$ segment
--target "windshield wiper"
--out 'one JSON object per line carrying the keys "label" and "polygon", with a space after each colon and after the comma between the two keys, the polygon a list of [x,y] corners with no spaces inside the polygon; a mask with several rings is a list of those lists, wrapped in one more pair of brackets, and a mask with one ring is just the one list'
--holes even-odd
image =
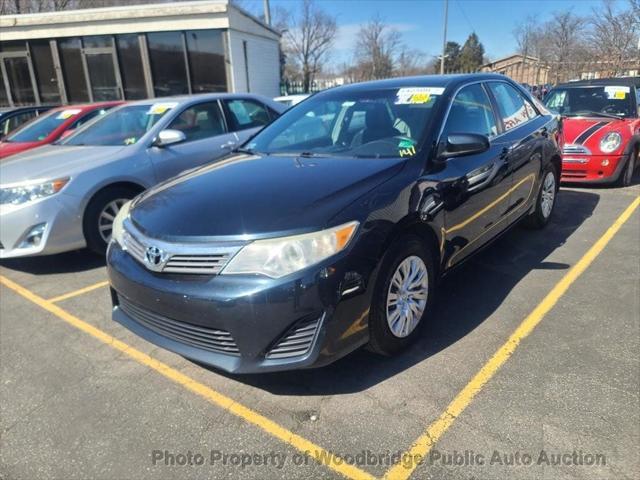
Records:
{"label": "windshield wiper", "polygon": [[260,152],[258,152],[250,148],[238,147],[231,150],[231,153],[244,153],[253,155],[260,154]]}
{"label": "windshield wiper", "polygon": [[617,119],[621,119],[621,117],[617,115],[613,114],[606,113],[587,110],[582,110],[578,112],[573,112],[573,114],[563,114],[566,116],[582,116],[586,114],[588,115],[604,117]]}

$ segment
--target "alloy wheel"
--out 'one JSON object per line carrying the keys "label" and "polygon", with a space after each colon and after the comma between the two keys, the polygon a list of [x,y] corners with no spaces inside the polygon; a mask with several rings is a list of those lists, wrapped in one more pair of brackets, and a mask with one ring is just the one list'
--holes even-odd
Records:
{"label": "alloy wheel", "polygon": [[552,211],[555,199],[556,191],[556,182],[554,172],[548,171],[544,179],[541,194],[541,212],[545,219],[549,217]]}
{"label": "alloy wheel", "polygon": [[386,309],[387,322],[391,332],[395,337],[402,338],[406,337],[413,332],[418,325],[424,312],[427,302],[429,285],[427,268],[423,260],[417,256],[409,256],[398,265],[392,277],[387,294]]}
{"label": "alloy wheel", "polygon": [[105,243],[109,243],[111,239],[114,219],[121,208],[129,199],[123,198],[119,198],[111,201],[102,209],[98,218],[98,232]]}

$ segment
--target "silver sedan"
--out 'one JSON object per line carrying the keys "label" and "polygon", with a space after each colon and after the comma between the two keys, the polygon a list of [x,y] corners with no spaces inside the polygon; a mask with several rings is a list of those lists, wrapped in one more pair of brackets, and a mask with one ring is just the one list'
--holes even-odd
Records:
{"label": "silver sedan", "polygon": [[0,162],[0,258],[60,253],[86,246],[98,253],[104,253],[110,237],[114,217],[124,203],[149,187],[184,171],[220,159],[287,108],[265,97],[247,94],[207,94],[184,97],[170,97],[127,104],[113,110],[57,144],[45,146]]}

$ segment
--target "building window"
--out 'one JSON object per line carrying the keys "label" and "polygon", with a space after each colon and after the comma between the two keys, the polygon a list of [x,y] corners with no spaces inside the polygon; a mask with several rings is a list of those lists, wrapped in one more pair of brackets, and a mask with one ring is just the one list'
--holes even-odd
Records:
{"label": "building window", "polygon": [[4,62],[6,69],[13,101],[15,105],[26,105],[35,103],[35,98],[29,70],[28,59],[26,56],[20,56],[18,57],[12,57],[4,58]]}
{"label": "building window", "polygon": [[155,95],[158,97],[183,94],[189,93],[185,60],[182,36],[182,32],[158,32],[147,34],[147,41],[149,54]]}
{"label": "building window", "polygon": [[29,42],[39,95],[42,103],[60,103],[60,96],[58,82],[53,62],[50,44],[48,40],[35,40]]}
{"label": "building window", "polygon": [[2,72],[2,69],[0,69],[0,106],[7,106],[9,105],[9,101],[6,90],[5,86],[4,79]]}
{"label": "building window", "polygon": [[226,68],[222,32],[218,30],[197,30],[185,32],[193,93],[214,92],[223,92],[227,90]]}
{"label": "building window", "polygon": [[89,99],[82,61],[81,46],[81,42],[79,38],[66,38],[58,40],[58,47],[68,99],[70,103],[79,102],[87,102]]}
{"label": "building window", "polygon": [[145,99],[147,96],[139,42],[137,34],[124,34],[116,36],[116,46],[119,60],[125,98],[129,100]]}

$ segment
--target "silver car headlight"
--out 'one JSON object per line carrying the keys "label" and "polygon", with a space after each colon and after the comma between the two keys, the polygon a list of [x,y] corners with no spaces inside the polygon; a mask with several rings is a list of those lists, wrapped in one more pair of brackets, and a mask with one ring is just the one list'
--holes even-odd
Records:
{"label": "silver car headlight", "polygon": [[18,205],[56,194],[69,182],[69,177],[44,182],[39,180],[37,181],[18,183],[4,186],[0,188],[0,204]]}
{"label": "silver car headlight", "polygon": [[131,205],[131,201],[127,201],[120,209],[116,215],[112,225],[112,240],[116,242],[121,246],[123,246],[124,225],[124,221],[129,215]]}
{"label": "silver car headlight", "polygon": [[611,132],[602,137],[600,144],[600,150],[605,153],[610,153],[618,149],[622,142],[622,138],[620,134],[616,132]]}
{"label": "silver car headlight", "polygon": [[279,278],[318,263],[338,253],[348,245],[359,224],[356,220],[345,224],[321,231],[306,234],[255,241],[242,248],[232,259],[221,273],[226,274],[260,274],[275,278]]}

